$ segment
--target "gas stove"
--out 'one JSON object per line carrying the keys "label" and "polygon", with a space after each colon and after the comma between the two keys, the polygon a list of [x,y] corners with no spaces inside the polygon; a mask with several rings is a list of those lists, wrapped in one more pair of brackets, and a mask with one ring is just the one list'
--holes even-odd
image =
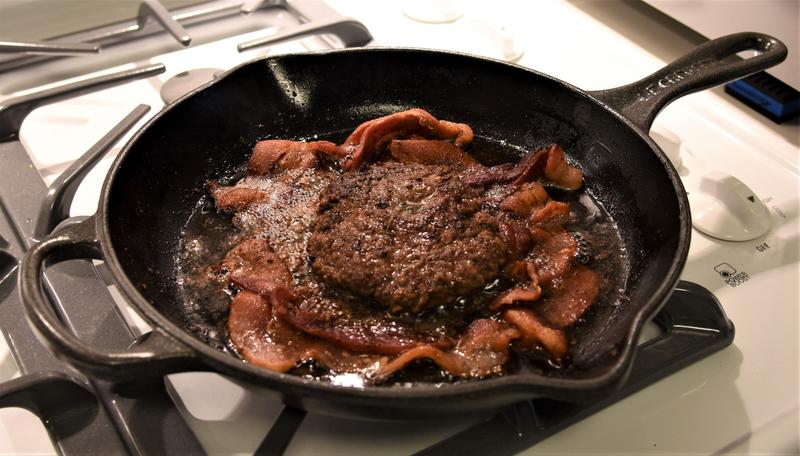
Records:
{"label": "gas stove", "polygon": [[[104,383],[87,380],[38,349],[40,363],[17,364],[3,345],[0,380],[24,381],[34,367],[57,373],[29,381],[37,389],[81,398],[88,389],[114,404],[86,418],[69,418],[92,428],[97,434],[64,431],[62,444],[53,447],[43,424],[30,412],[17,408],[0,409],[0,453],[74,453],[77,440],[112,433],[114,424],[128,423],[134,432],[106,445],[108,452],[170,452],[326,454],[450,454],[456,451],[530,454],[621,453],[648,454],[699,453],[797,453],[800,449],[798,435],[798,303],[800,299],[800,225],[800,130],[797,123],[774,125],[716,89],[688,96],[670,105],[657,117],[654,129],[664,150],[670,150],[691,198],[713,192],[714,184],[731,176],[743,184],[764,204],[768,231],[748,241],[725,241],[696,229],[680,286],[658,324],[647,327],[641,360],[623,393],[611,401],[579,407],[545,402],[519,404],[495,415],[422,422],[375,423],[303,414],[215,373],[172,374],[149,395],[125,394]],[[630,3],[548,2],[440,2],[433,12],[411,2],[378,2],[329,0],[325,3],[297,1],[271,9],[267,2],[245,2],[259,26],[240,26],[232,36],[218,33],[233,19],[222,18],[214,25],[200,21],[184,30],[198,37],[190,47],[181,48],[166,34],[148,35],[147,40],[165,40],[163,52],[118,63],[106,56],[104,74],[134,70],[139,78],[39,107],[26,116],[17,136],[45,184],[61,184],[74,170],[71,165],[94,146],[98,162],[78,187],[68,212],[70,216],[91,215],[96,209],[100,186],[113,159],[132,132],[163,106],[162,87],[181,73],[204,68],[225,70],[258,56],[354,45],[421,47],[465,52],[513,62],[549,74],[588,91],[619,86],[645,76],[687,51],[694,43],[672,23]],[[70,282],[90,285],[73,295],[95,291],[117,299],[118,307],[107,319],[66,317],[76,331],[115,348],[148,331],[147,324],[124,304],[113,287],[103,284],[104,266],[60,264],[48,279],[54,287]],[[96,76],[99,64],[85,56],[51,61],[0,75],[0,88],[9,98]],[[6,322],[22,316],[7,312],[14,262],[32,242],[6,234],[0,241],[0,281]],[[665,327],[705,341],[686,361],[674,361],[667,370],[647,360],[671,361],[675,351],[658,351]],[[733,337],[723,315],[711,311],[707,316],[718,324],[705,326],[666,320],[668,316],[713,307],[717,301],[737,327],[733,345],[720,349]],[[15,222],[34,238],[35,225],[33,218]],[[258,42],[279,35],[305,37],[271,44]],[[117,50],[133,55],[138,41],[119,45]],[[141,431],[158,433],[163,442],[141,437]],[[21,197],[0,194],[4,206]],[[9,338],[13,350],[28,340]],[[329,35],[306,35],[319,27]],[[115,133],[97,147],[96,143],[111,130]],[[214,2],[238,10],[236,2]],[[725,176],[710,184],[707,176]],[[107,334],[116,327],[123,336]]]}

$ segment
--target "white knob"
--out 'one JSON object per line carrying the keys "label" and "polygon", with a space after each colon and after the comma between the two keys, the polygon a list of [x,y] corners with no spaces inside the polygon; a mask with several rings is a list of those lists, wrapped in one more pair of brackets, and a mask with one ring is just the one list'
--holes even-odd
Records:
{"label": "white knob", "polygon": [[492,18],[480,16],[473,16],[469,22],[471,27],[481,34],[492,43],[496,45],[502,55],[503,59],[510,62],[516,62],[524,55],[524,50],[512,29],[501,22]]}
{"label": "white knob", "polygon": [[679,137],[672,131],[658,124],[654,124],[649,133],[651,137],[659,146],[676,169],[680,169],[682,162],[681,153],[682,143]]}
{"label": "white knob", "polygon": [[504,26],[497,27],[500,45],[504,60],[511,62],[517,62],[522,56],[524,52],[518,41],[513,31]]}
{"label": "white knob", "polygon": [[402,4],[402,10],[405,15],[410,18],[417,21],[427,23],[441,23],[454,22],[463,16],[464,10],[463,6],[459,0],[404,0]]}
{"label": "white knob", "polygon": [[730,175],[721,173],[711,173],[702,178],[698,189],[689,192],[689,197],[693,226],[700,231],[715,238],[731,241],[747,241],[762,236],[770,229],[770,216],[769,211],[754,192],[738,179]]}

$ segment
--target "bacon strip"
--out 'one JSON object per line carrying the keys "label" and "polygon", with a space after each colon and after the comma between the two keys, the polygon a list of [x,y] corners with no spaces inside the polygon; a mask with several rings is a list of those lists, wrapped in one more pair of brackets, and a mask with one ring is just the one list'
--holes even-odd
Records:
{"label": "bacon strip", "polygon": [[496,311],[502,307],[509,306],[517,303],[526,302],[530,303],[538,300],[541,295],[542,291],[538,281],[538,276],[535,265],[530,261],[518,261],[514,266],[522,265],[525,271],[519,272],[512,270],[510,275],[524,276],[516,278],[522,281],[530,281],[527,285],[523,287],[512,288],[498,295],[490,305],[490,311]]}
{"label": "bacon strip", "polygon": [[241,355],[246,361],[275,371],[284,372],[307,360],[314,360],[330,368],[345,371],[364,370],[376,361],[348,351],[300,331],[278,317],[275,309],[283,307],[294,298],[291,275],[285,264],[271,249],[266,240],[254,239],[243,242],[230,251],[220,265],[227,273],[230,281],[243,289],[232,300],[227,327],[230,339]]}
{"label": "bacon strip", "polygon": [[522,258],[529,252],[533,243],[532,233],[524,223],[516,220],[502,220],[499,224],[499,230],[513,258]]}
{"label": "bacon strip", "polygon": [[269,296],[279,288],[283,288],[286,292],[291,293],[292,287],[292,277],[284,262],[272,250],[266,240],[260,239],[253,239],[241,243],[229,252],[221,264],[222,268],[228,272],[229,280],[238,286],[265,296]]}
{"label": "bacon strip", "polygon": [[500,373],[509,359],[511,341],[521,337],[520,331],[503,323],[487,319],[476,320],[470,324],[456,347],[451,350],[444,350],[431,345],[423,345],[412,348],[393,358],[377,355],[358,355],[298,330],[273,315],[273,305],[279,302],[248,291],[242,291],[232,301],[228,327],[231,340],[245,361],[262,367],[280,372],[286,372],[305,360],[314,360],[321,365],[340,372],[363,372],[369,374],[373,382],[380,383],[413,362],[422,359],[430,359],[451,375],[466,378],[480,378]]}
{"label": "bacon strip", "polygon": [[517,330],[494,320],[484,319],[479,319],[472,322],[455,348],[450,351],[444,351],[429,345],[422,346],[411,349],[379,367],[374,375],[378,379],[386,379],[392,374],[402,369],[411,362],[421,359],[430,359],[444,370],[453,375],[464,378],[479,378],[500,373],[504,364],[508,361],[510,341],[517,338],[521,335]]}
{"label": "bacon strip", "polygon": [[276,303],[275,311],[278,316],[299,330],[323,339],[354,352],[393,355],[399,354],[419,346],[430,346],[438,348],[450,348],[455,344],[451,338],[435,332],[425,332],[417,330],[413,325],[381,316],[377,317],[370,316],[356,317],[339,307],[337,303],[328,300],[298,299],[294,302],[284,301]]}
{"label": "bacon strip", "polygon": [[563,231],[550,235],[535,245],[530,255],[536,267],[539,283],[544,285],[566,274],[575,264],[578,250],[578,244],[572,234],[566,231]]}
{"label": "bacon strip", "polygon": [[545,205],[549,201],[549,197],[543,186],[538,182],[529,182],[522,185],[518,191],[504,199],[501,203],[500,208],[506,211],[512,212],[518,216],[527,218],[538,208]]}
{"label": "bacon strip", "polygon": [[216,207],[220,210],[227,212],[237,212],[242,211],[253,203],[266,201],[270,198],[268,194],[257,189],[237,186],[220,186],[213,182],[209,184],[209,190],[215,201]]}
{"label": "bacon strip", "polygon": [[534,181],[544,175],[544,171],[547,163],[547,151],[544,149],[537,149],[524,156],[511,172],[512,184],[517,186]]}
{"label": "bacon strip", "polygon": [[547,161],[544,173],[546,178],[564,189],[573,190],[580,188],[583,183],[583,173],[578,169],[569,165],[566,161],[565,152],[561,147],[555,144],[552,144],[546,147],[547,155]]}
{"label": "bacon strip", "polygon": [[598,274],[585,266],[577,265],[571,272],[563,277],[556,283],[546,289],[546,295],[541,301],[537,309],[550,326],[561,329],[573,325],[589,308],[599,296],[600,278]]}
{"label": "bacon strip", "polygon": [[395,140],[391,141],[389,149],[392,157],[402,163],[409,163],[413,162],[417,163],[434,165],[438,164],[471,166],[477,164],[477,161],[461,149],[450,142],[435,140],[420,140],[416,139],[406,140]]}
{"label": "bacon strip", "polygon": [[337,159],[343,156],[338,146],[332,142],[324,141],[307,142],[287,140],[264,140],[256,143],[250,160],[248,164],[248,173],[252,175],[267,175],[281,169],[314,168],[318,163],[318,154],[325,154]]}
{"label": "bacon strip", "polygon": [[460,147],[464,147],[472,142],[474,135],[473,130],[467,124],[451,122],[446,120],[439,120],[438,123],[434,127],[434,137],[438,139],[452,139],[455,146]]}
{"label": "bacon strip", "polygon": [[341,372],[356,372],[366,370],[378,361],[378,357],[369,357],[348,352],[327,342],[301,332],[274,316],[272,312],[272,302],[282,297],[269,298],[243,289],[232,301],[227,327],[230,339],[241,356],[248,362],[277,372],[286,372],[304,361],[313,360],[331,369]]}
{"label": "bacon strip", "polygon": [[555,360],[559,360],[568,352],[568,342],[563,331],[546,326],[537,316],[533,310],[525,308],[513,308],[504,311],[503,316],[505,320],[517,328],[521,331],[523,341],[538,343],[545,348]]}
{"label": "bacon strip", "polygon": [[431,139],[451,140],[456,146],[461,147],[470,143],[473,138],[473,132],[468,125],[438,120],[426,111],[417,108],[392,114],[365,122],[358,126],[345,141],[342,147],[346,154],[343,167],[346,171],[360,168],[368,159],[394,139],[417,135]]}
{"label": "bacon strip", "polygon": [[574,190],[580,188],[583,183],[583,175],[581,171],[567,163],[564,150],[556,144],[551,144],[526,155],[512,171],[513,185],[520,185],[544,177],[556,185],[568,190]]}
{"label": "bacon strip", "polygon": [[537,209],[530,218],[530,220],[541,227],[558,228],[562,227],[569,219],[570,211],[570,207],[569,203],[557,201],[548,201],[544,206]]}
{"label": "bacon strip", "polygon": [[541,295],[541,289],[538,285],[521,288],[513,288],[502,293],[495,298],[489,307],[491,311],[495,311],[503,307],[523,302],[533,302],[539,299]]}

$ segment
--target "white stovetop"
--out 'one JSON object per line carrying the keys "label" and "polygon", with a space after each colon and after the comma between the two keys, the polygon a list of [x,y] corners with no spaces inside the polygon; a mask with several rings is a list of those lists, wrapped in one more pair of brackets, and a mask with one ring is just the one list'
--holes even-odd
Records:
{"label": "white stovetop", "polygon": [[[800,449],[798,434],[798,315],[800,264],[800,130],[797,125],[776,126],[717,92],[705,92],[683,98],[666,109],[655,121],[684,139],[683,174],[688,191],[697,186],[697,178],[710,171],[725,171],[744,181],[770,207],[773,227],[764,237],[740,244],[713,240],[694,231],[690,256],[682,278],[697,282],[715,293],[736,325],[735,344],[540,443],[524,454],[603,453],[607,454],[742,453],[797,453]],[[493,1],[490,10],[481,2],[461,2],[466,15],[454,23],[433,25],[414,22],[402,14],[400,2],[328,0],[336,10],[365,22],[378,45],[428,47],[463,51],[499,58],[503,55],[484,27],[487,22],[512,32],[524,53],[519,64],[553,75],[586,90],[614,87],[645,76],[685,50],[686,40],[634,14],[622,3],[546,1]],[[35,110],[22,127],[22,137],[44,175],[51,179],[141,101],[160,108],[157,90],[165,79],[202,61],[204,66],[230,67],[236,60],[262,56],[266,49],[240,57],[230,50],[246,37],[274,33],[266,30],[151,59],[167,64],[167,74]],[[249,453],[256,448],[279,412],[280,405],[252,394],[214,374],[181,374],[169,378],[182,402],[186,416],[208,450],[217,453]],[[288,449],[288,454],[407,454],[420,449],[469,424],[465,421],[377,425],[312,416],[306,419]],[[36,418],[20,410],[0,410],[0,452],[36,453],[52,451]],[[93,213],[98,189],[112,157],[108,157],[92,172],[73,203],[73,215]],[[724,262],[748,273],[750,280],[735,288],[726,284],[712,268]],[[318,48],[314,39],[271,48],[270,53]],[[13,373],[13,363],[6,355],[0,369],[6,379]],[[766,241],[770,248],[760,251],[755,248]]]}

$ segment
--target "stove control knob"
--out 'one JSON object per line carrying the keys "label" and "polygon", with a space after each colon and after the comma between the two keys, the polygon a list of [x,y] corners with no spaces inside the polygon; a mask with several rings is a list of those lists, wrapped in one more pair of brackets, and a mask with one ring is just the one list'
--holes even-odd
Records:
{"label": "stove control knob", "polygon": [[693,226],[700,231],[712,237],[728,241],[747,241],[760,237],[770,229],[770,212],[754,192],[738,179],[730,175],[721,173],[710,173],[702,178],[698,189],[689,192],[689,197]]}
{"label": "stove control knob", "polygon": [[681,151],[683,146],[679,137],[672,131],[658,124],[654,124],[649,133],[651,137],[660,147],[674,167],[679,170],[682,164]]}
{"label": "stove control knob", "polygon": [[464,14],[464,8],[460,1],[456,0],[404,0],[402,10],[406,16],[418,22],[431,23],[446,23],[453,22],[461,18]]}
{"label": "stove control knob", "polygon": [[510,62],[518,62],[524,54],[524,50],[512,29],[503,23],[502,19],[479,16],[472,16],[469,22],[469,25],[495,46],[502,55],[503,59]]}

